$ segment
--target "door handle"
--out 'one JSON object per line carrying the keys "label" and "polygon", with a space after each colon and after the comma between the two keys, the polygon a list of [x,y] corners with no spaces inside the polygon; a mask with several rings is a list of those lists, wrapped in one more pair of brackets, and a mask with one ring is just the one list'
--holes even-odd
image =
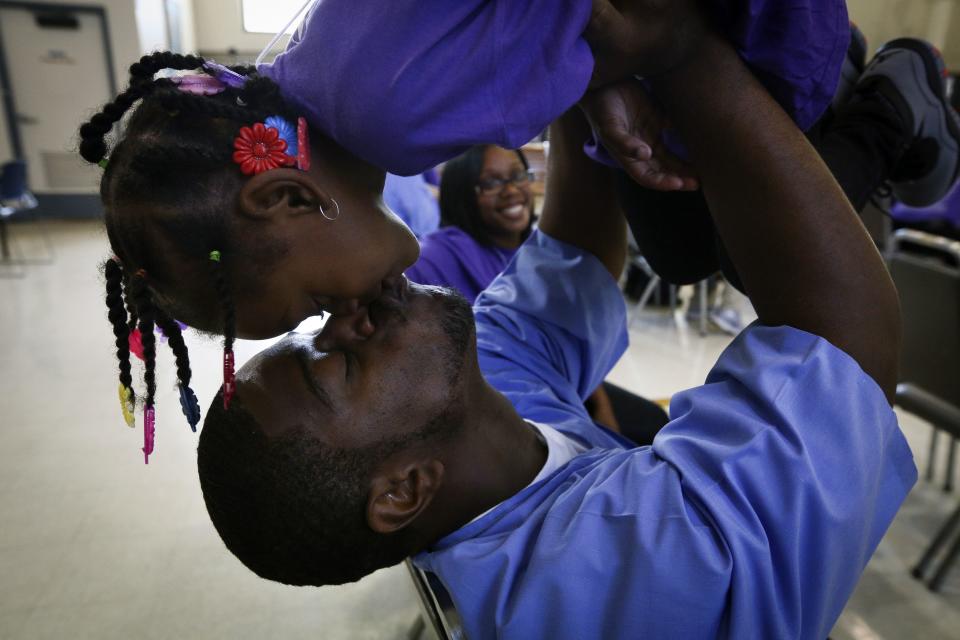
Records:
{"label": "door handle", "polygon": [[39,120],[35,117],[24,114],[18,113],[16,117],[17,122],[22,125],[32,125],[39,124]]}

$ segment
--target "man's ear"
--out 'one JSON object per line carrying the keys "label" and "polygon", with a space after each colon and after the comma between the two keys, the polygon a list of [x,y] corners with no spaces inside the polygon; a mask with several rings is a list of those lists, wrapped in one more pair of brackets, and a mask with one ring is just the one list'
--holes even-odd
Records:
{"label": "man's ear", "polygon": [[443,483],[444,465],[436,460],[414,462],[375,476],[372,480],[367,507],[367,523],[374,531],[384,534],[396,532],[410,525],[433,500]]}
{"label": "man's ear", "polygon": [[332,199],[309,175],[299,170],[280,168],[266,171],[256,175],[246,181],[239,194],[239,208],[242,216],[259,219],[279,219],[290,216],[321,212],[321,207],[326,211],[332,204]]}

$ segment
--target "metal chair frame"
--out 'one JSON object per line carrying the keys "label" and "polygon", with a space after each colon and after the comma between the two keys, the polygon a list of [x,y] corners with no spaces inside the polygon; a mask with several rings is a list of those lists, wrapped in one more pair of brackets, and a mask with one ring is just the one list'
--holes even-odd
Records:
{"label": "metal chair frame", "polygon": [[[950,322],[951,314],[960,314],[960,242],[914,230],[902,229],[894,233],[889,244],[887,257],[892,275],[900,290],[904,320],[904,364],[896,395],[896,404],[927,421],[933,426],[926,477],[929,482],[933,480],[939,431],[945,431],[951,439],[946,468],[945,493],[953,490],[957,440],[960,436],[960,324]],[[932,592],[940,589],[951,567],[960,555],[960,505],[936,533],[910,574],[919,580],[924,580],[938,556],[940,560],[926,584]],[[946,308],[945,320],[931,316],[929,295],[938,296],[937,287],[946,299],[937,302],[955,306]],[[927,253],[948,258],[954,265],[904,251],[906,245],[918,247]],[[929,273],[930,287],[922,288],[901,280]],[[941,351],[951,346],[956,349],[956,353]],[[910,299],[917,294],[928,297]]]}

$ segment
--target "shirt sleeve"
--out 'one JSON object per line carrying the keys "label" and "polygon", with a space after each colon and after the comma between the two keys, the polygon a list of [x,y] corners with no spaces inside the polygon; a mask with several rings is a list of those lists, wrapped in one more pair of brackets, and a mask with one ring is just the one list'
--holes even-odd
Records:
{"label": "shirt sleeve", "polygon": [[533,233],[506,268],[477,299],[475,306],[478,351],[481,369],[489,382],[508,397],[523,417],[548,424],[567,434],[573,433],[590,438],[596,430],[582,403],[601,383],[628,346],[625,305],[617,284],[606,269],[592,254],[557,240],[538,230]]}
{"label": "shirt sleeve", "polygon": [[453,595],[471,638],[733,638],[826,639],[887,527],[917,477],[911,453],[881,390],[849,356],[818,337],[795,329],[754,326],[739,336],[723,354],[704,385],[677,395],[671,410],[676,417],[656,438],[653,445],[630,450],[595,448],[574,458],[558,471],[441,541],[430,554],[420,554],[417,562],[440,575]]}
{"label": "shirt sleeve", "polygon": [[733,561],[728,617],[729,637],[826,637],[854,588],[861,573],[917,476],[911,452],[882,391],[851,357],[821,338],[793,328],[753,326],[741,334],[723,354],[703,385],[673,397],[670,414],[674,419],[655,437],[653,452],[677,471],[685,499],[712,524]]}

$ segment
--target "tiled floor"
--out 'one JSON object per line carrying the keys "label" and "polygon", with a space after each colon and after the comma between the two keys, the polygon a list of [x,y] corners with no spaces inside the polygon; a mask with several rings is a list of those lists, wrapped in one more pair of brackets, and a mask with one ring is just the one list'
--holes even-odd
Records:
{"label": "tiled floor", "polygon": [[[0,576],[0,638],[192,639],[235,638],[403,638],[418,613],[415,598],[403,568],[381,571],[352,586],[318,589],[290,588],[263,581],[246,571],[223,547],[207,518],[197,485],[194,455],[196,436],[185,426],[174,391],[172,358],[164,351],[160,363],[156,452],[145,468],[140,453],[140,432],[125,428],[117,408],[115,362],[96,263],[106,255],[106,241],[98,223],[61,223],[52,228],[57,254],[54,265],[25,267],[21,278],[9,278],[13,270],[0,264]],[[834,633],[835,639],[960,638],[960,566],[939,595],[932,595],[906,574],[930,535],[956,502],[922,482],[910,497],[884,541]],[[695,331],[678,331],[666,314],[642,314],[633,325],[631,349],[614,371],[612,380],[656,399],[699,382],[728,339],[720,335],[698,336]],[[193,336],[188,339],[198,395],[204,407],[219,384],[219,346],[211,341]],[[902,421],[920,464],[925,456],[928,428],[909,416]],[[37,253],[35,228],[14,227],[22,252]],[[241,361],[257,350],[258,343],[243,343],[237,349]]]}

